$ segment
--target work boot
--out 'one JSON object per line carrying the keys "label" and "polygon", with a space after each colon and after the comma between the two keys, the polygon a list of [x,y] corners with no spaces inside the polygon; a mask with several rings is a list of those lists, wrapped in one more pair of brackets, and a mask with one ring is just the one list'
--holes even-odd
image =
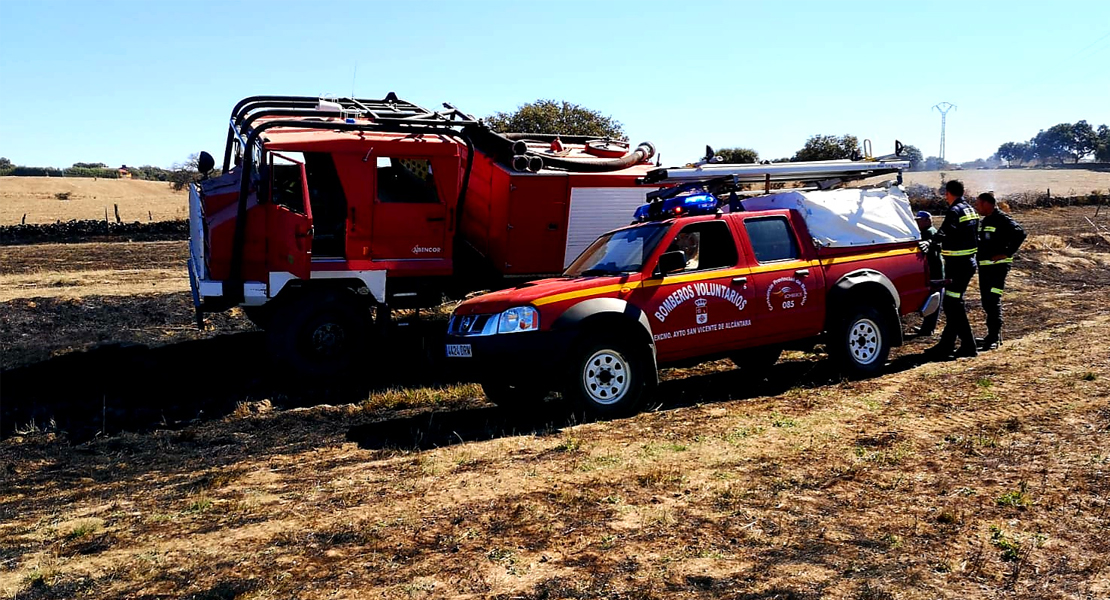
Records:
{"label": "work boot", "polygon": [[959,349],[954,354],[955,358],[971,358],[977,356],[978,352],[974,344],[962,343]]}
{"label": "work boot", "polygon": [[987,351],[995,349],[1000,346],[1000,341],[997,335],[989,335],[986,337],[978,340],[978,348],[982,351]]}
{"label": "work boot", "polygon": [[929,360],[947,360],[951,358],[954,350],[953,344],[942,341],[941,342],[927,349],[923,353],[924,357]]}
{"label": "work boot", "polygon": [[928,337],[934,335],[935,328],[924,329],[923,327],[919,326],[913,328],[912,333],[917,336]]}

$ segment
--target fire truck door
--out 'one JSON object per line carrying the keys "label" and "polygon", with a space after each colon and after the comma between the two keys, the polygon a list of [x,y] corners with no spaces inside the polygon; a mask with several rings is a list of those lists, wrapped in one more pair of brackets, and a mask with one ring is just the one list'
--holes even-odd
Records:
{"label": "fire truck door", "polygon": [[449,230],[448,211],[443,192],[437,184],[432,160],[426,157],[378,157],[374,180],[375,190],[371,248],[371,255],[374,260],[440,259],[449,257],[447,239]]}
{"label": "fire truck door", "polygon": [[312,215],[306,183],[304,163],[285,155],[270,153],[268,157],[268,167],[267,180],[269,199],[266,209],[267,251],[266,262],[268,271],[272,273],[289,273],[299,278],[309,278],[311,269],[313,225]]}

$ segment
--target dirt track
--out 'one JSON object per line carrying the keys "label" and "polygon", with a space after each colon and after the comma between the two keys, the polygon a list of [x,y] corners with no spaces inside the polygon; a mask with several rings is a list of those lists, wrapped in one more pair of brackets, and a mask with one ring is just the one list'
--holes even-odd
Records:
{"label": "dirt track", "polygon": [[[5,405],[14,387],[70,409],[66,430],[98,430],[106,407],[109,424],[139,430],[70,446],[48,431],[0,440],[0,592],[29,598],[96,597],[324,598],[365,597],[481,597],[984,598],[1007,597],[1092,598],[1110,595],[1110,455],[1110,355],[1110,248],[1091,238],[1077,208],[1019,215],[1036,236],[1015,266],[1010,292],[1006,347],[973,360],[921,365],[914,357],[929,341],[916,340],[898,352],[885,377],[841,383],[817,355],[791,354],[764,378],[752,378],[722,362],[665,372],[662,409],[632,419],[575,425],[556,405],[528,420],[511,420],[483,402],[474,386],[456,385],[447,377],[418,386],[408,373],[395,372],[372,388],[320,389],[290,387],[266,372],[259,334],[248,332],[147,347],[109,347],[36,362],[76,340],[100,338],[161,343],[160,327],[188,324],[188,300],[176,295],[15,300],[0,305],[2,350],[24,367],[4,372]],[[397,351],[401,365],[422,358],[423,347],[417,342]],[[247,327],[242,320],[227,316],[221,327]],[[202,364],[204,381],[189,374]]]}

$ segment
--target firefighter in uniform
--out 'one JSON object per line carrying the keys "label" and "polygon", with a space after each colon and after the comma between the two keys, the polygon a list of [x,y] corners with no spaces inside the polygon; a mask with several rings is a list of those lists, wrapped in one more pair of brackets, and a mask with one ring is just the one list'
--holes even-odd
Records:
{"label": "firefighter in uniform", "polygon": [[986,315],[988,334],[981,341],[979,346],[980,350],[990,350],[1000,345],[1002,341],[1001,331],[1002,325],[1002,295],[1014,255],[1027,236],[1025,231],[1010,215],[997,208],[995,196],[989,192],[978,196],[977,206],[980,216],[978,249],[979,283],[982,305]]}
{"label": "firefighter in uniform", "polygon": [[[931,247],[926,253],[930,274],[930,279],[935,282],[944,279],[944,271],[939,247]],[[926,211],[917,211],[916,216],[916,221],[920,231],[922,240],[927,242],[932,240],[937,233],[937,229],[932,224],[932,215]],[[940,309],[925,317],[924,316],[922,323],[915,333],[921,336],[932,336],[934,332],[940,316]]]}
{"label": "firefighter in uniform", "polygon": [[[944,266],[944,272],[950,283],[945,290],[942,304],[946,320],[939,342],[925,351],[927,357],[936,359],[947,358],[954,354],[958,357],[969,357],[977,355],[976,341],[967,315],[963,297],[976,270],[976,261],[979,215],[971,205],[963,199],[964,187],[960,181],[949,181],[945,187],[945,199],[949,206],[940,229],[930,242],[921,242],[927,252],[933,244],[940,244]],[[957,338],[960,342],[959,350],[954,352]]]}

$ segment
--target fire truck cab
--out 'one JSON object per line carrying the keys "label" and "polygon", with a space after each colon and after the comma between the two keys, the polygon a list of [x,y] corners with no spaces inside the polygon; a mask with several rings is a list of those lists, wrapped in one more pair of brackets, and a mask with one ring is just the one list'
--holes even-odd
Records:
{"label": "fire truck cab", "polygon": [[[625,224],[650,189],[636,184],[652,167],[653,147],[645,142],[634,148],[619,140],[493,132],[481,122],[448,105],[437,113],[390,95],[380,100],[261,96],[244,99],[232,111],[221,174],[206,177],[190,189],[190,276],[199,324],[203,314],[239,306],[268,333],[271,351],[300,372],[327,375],[350,368],[375,334],[383,332],[392,308],[427,308],[470,291],[503,287],[512,281],[559,273],[602,231]],[[215,160],[204,152],[201,171],[214,174]]]}

